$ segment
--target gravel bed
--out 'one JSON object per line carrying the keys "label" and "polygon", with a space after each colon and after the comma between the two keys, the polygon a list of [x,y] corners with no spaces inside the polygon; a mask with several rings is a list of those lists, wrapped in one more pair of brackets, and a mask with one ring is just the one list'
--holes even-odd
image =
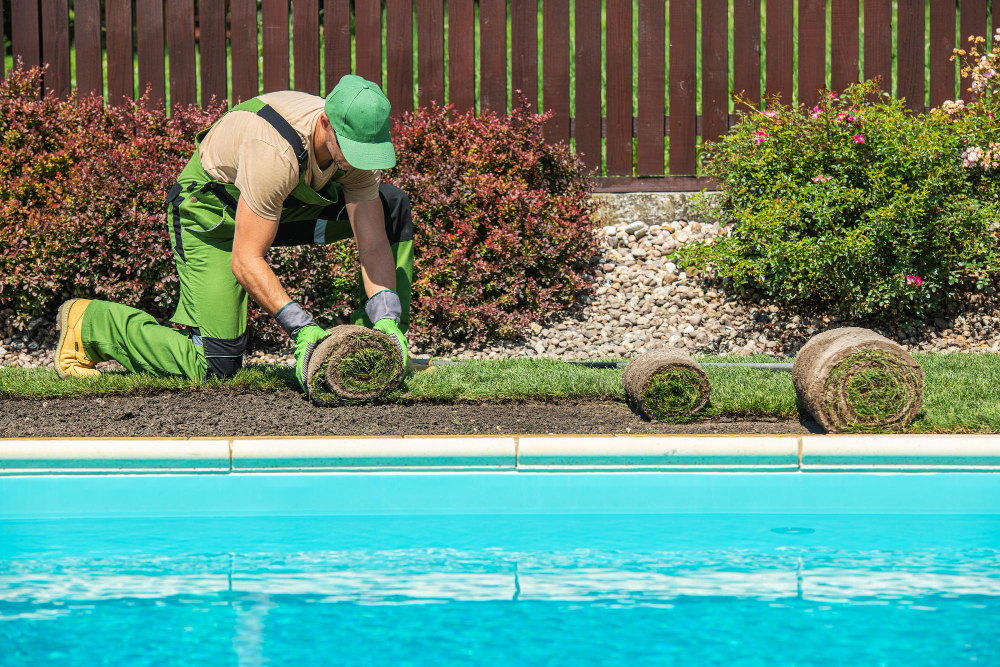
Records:
{"label": "gravel bed", "polygon": [[[686,220],[648,225],[643,221],[623,219],[604,228],[605,243],[594,293],[584,298],[576,310],[554,322],[532,323],[525,339],[479,349],[458,346],[443,356],[456,359],[486,359],[508,357],[541,357],[567,360],[609,357],[630,357],[654,349],[677,347],[693,352],[786,355],[794,353],[814,334],[833,327],[868,324],[820,314],[795,312],[771,303],[757,295],[738,300],[722,291],[709,277],[681,271],[668,257],[684,244],[713,238],[727,231],[721,224]],[[874,328],[911,351],[986,352],[1000,353],[1000,300],[995,286],[988,286],[983,292],[969,294],[963,303],[953,305],[954,312],[927,324],[897,331]],[[0,329],[0,365],[51,367],[55,337],[53,322],[40,319],[31,323],[27,331],[16,331],[6,322]],[[291,348],[273,352],[256,351],[247,356],[251,360],[275,363],[293,363]],[[425,354],[418,346],[412,346],[411,356]],[[117,367],[115,361],[98,367]]]}

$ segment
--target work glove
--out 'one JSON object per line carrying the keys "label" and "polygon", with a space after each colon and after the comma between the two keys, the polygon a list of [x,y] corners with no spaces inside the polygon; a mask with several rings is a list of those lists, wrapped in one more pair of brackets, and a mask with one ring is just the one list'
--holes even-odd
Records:
{"label": "work glove", "polygon": [[310,359],[318,342],[330,333],[315,324],[309,324],[298,330],[295,340],[295,356],[296,362],[295,369],[296,377],[303,391],[308,395],[306,376]]}
{"label": "work glove", "polygon": [[399,327],[399,323],[402,311],[401,304],[398,294],[394,290],[385,289],[378,292],[367,300],[364,307],[370,321],[374,323],[373,328],[393,337],[400,349],[402,357],[403,370],[405,373],[408,361],[407,341],[405,336]]}
{"label": "work glove", "polygon": [[329,333],[315,324],[311,315],[294,302],[289,302],[275,313],[275,318],[278,323],[295,342],[295,373],[302,390],[308,395],[306,380],[306,375],[310,358],[318,342]]}
{"label": "work glove", "polygon": [[400,329],[398,323],[390,318],[383,318],[374,324],[373,328],[386,334],[392,336],[399,346],[401,352],[404,374],[407,368],[408,358],[408,345],[406,337]]}

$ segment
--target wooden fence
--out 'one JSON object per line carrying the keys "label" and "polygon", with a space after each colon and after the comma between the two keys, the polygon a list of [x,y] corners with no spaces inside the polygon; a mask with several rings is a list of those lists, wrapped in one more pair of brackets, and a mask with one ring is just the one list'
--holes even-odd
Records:
{"label": "wooden fence", "polygon": [[758,103],[763,93],[780,93],[782,99],[813,104],[822,85],[838,90],[861,78],[883,77],[885,89],[904,98],[916,112],[954,98],[968,87],[948,58],[960,37],[991,34],[999,27],[991,0],[636,0],[230,0],[69,0],[0,0],[9,11],[0,15],[0,33],[10,37],[10,55],[28,65],[49,64],[44,79],[47,94],[68,95],[71,87],[104,93],[111,104],[130,99],[150,85],[152,100],[178,105],[218,98],[239,101],[265,91],[290,88],[322,94],[350,71],[381,84],[396,113],[435,101],[452,103],[459,109],[509,110],[511,89],[523,89],[532,105],[555,111],[544,130],[547,141],[571,141],[589,169],[599,169],[598,189],[612,191],[697,189],[708,182],[697,176],[697,141],[718,139],[735,121],[730,93],[736,90]]}

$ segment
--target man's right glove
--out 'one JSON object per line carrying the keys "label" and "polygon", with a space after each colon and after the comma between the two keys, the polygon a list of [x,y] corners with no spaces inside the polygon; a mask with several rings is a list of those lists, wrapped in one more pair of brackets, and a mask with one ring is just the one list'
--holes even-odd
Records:
{"label": "man's right glove", "polygon": [[295,369],[296,377],[303,391],[308,395],[308,390],[306,382],[306,374],[312,353],[319,341],[326,336],[329,332],[316,325],[312,317],[295,302],[289,302],[278,311],[275,316],[276,320],[295,342],[295,356],[296,362]]}

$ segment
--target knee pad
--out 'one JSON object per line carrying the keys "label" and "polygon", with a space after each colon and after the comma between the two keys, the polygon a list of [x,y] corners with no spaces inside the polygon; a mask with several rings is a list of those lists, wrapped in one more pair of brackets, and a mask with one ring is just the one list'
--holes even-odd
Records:
{"label": "knee pad", "polygon": [[249,332],[245,331],[241,336],[230,339],[224,339],[200,336],[195,330],[191,330],[197,346],[199,337],[203,347],[207,365],[207,377],[213,377],[223,379],[233,377],[243,367],[243,355],[248,344]]}

